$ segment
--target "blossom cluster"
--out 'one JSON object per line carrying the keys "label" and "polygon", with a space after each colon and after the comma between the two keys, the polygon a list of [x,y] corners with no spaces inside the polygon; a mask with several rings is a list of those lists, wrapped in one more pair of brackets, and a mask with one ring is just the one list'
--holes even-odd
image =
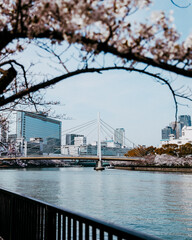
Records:
{"label": "blossom cluster", "polygon": [[61,0],[0,0],[0,32],[9,31],[15,34],[15,38],[23,37],[30,38],[35,38],[41,36],[58,40],[58,41],[65,40],[72,44],[77,42],[83,45],[83,50],[97,54],[106,50],[98,47],[98,44],[105,43],[108,48],[111,47],[121,56],[129,55],[140,57],[151,58],[153,61],[166,63],[174,65],[182,63],[185,70],[191,70],[192,58],[192,34],[182,42],[179,34],[174,26],[172,12],[169,17],[162,11],[152,12],[151,16],[144,20],[139,21],[144,10],[150,6],[153,0]]}

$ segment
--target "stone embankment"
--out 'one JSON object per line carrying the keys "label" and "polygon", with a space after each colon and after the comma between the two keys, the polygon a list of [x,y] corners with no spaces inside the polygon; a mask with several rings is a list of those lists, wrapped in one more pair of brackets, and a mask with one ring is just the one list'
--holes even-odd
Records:
{"label": "stone embankment", "polygon": [[192,172],[192,156],[180,157],[176,157],[164,154],[160,155],[153,155],[147,156],[140,160],[136,161],[127,162],[123,161],[121,162],[113,161],[111,164],[116,167],[115,168],[132,170],[157,171],[175,171],[188,172]]}

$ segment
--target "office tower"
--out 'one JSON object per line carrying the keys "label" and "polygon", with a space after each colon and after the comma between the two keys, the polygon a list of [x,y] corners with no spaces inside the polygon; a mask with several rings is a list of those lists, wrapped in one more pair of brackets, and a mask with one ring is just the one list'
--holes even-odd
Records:
{"label": "office tower", "polygon": [[118,143],[122,146],[126,145],[125,144],[125,132],[124,128],[116,128],[114,132],[114,142],[117,143]]}
{"label": "office tower", "polygon": [[31,138],[38,138],[42,139],[43,143],[43,152],[48,153],[60,153],[61,141],[61,121],[56,120],[49,118],[45,115],[36,113],[22,111],[18,111],[17,114],[17,118],[16,129],[17,139],[21,139],[24,141],[30,141]]}
{"label": "office tower", "polygon": [[191,126],[191,116],[187,115],[180,115],[179,117],[179,121],[181,124],[181,129],[185,126]]}
{"label": "office tower", "polygon": [[172,122],[168,125],[172,128],[173,132],[171,133],[174,134],[176,139],[177,139],[181,136],[182,132],[181,129],[182,131],[181,124],[180,122]]}
{"label": "office tower", "polygon": [[176,135],[175,134],[175,131],[173,130],[171,126],[166,126],[166,127],[162,129],[162,139],[165,139],[163,140],[168,139],[169,139],[169,135],[172,134]]}
{"label": "office tower", "polygon": [[65,145],[75,145],[75,137],[85,137],[83,135],[73,134],[66,134],[66,141]]}

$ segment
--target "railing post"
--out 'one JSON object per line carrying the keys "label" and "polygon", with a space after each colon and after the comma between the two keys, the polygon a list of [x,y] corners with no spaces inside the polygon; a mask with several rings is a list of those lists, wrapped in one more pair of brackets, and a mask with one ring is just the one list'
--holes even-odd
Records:
{"label": "railing post", "polygon": [[51,207],[47,206],[46,207],[46,211],[45,228],[45,240],[56,240],[56,212],[54,212],[54,211]]}

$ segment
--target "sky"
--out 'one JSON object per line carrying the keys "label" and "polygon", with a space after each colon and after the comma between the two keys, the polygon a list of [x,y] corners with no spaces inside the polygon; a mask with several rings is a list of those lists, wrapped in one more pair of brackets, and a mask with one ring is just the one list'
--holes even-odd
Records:
{"label": "sky", "polygon": [[[64,114],[72,120],[62,120],[63,130],[64,131],[97,118],[98,111],[100,113],[100,117],[111,126],[114,128],[124,128],[126,137],[136,144],[151,146],[149,145],[157,146],[160,144],[161,134],[161,129],[168,125],[175,117],[175,108],[172,96],[167,87],[156,82],[150,77],[136,73],[129,73],[121,71],[113,71],[100,74],[95,73],[80,75],[63,81],[46,91],[46,100],[60,101],[62,105],[54,106],[55,114]],[[191,4],[188,8],[179,8],[175,6],[168,0],[156,0],[153,9],[157,10],[161,9],[167,11],[174,10],[175,24],[178,30],[182,34],[183,40],[192,30],[192,0],[182,1],[178,0],[174,2],[178,4],[182,3]],[[179,76],[169,75],[173,81],[173,84],[176,88],[182,85],[192,88],[192,83],[190,79]],[[43,70],[49,74],[56,74],[56,70],[49,65],[42,63],[36,65],[37,71]],[[25,61],[29,56],[34,58],[37,53],[35,48],[31,47],[20,57],[20,62]],[[188,102],[188,107],[180,105],[178,115],[185,114],[192,116],[192,104]],[[95,140],[93,135],[88,141]],[[182,101],[181,103],[187,104]]]}

